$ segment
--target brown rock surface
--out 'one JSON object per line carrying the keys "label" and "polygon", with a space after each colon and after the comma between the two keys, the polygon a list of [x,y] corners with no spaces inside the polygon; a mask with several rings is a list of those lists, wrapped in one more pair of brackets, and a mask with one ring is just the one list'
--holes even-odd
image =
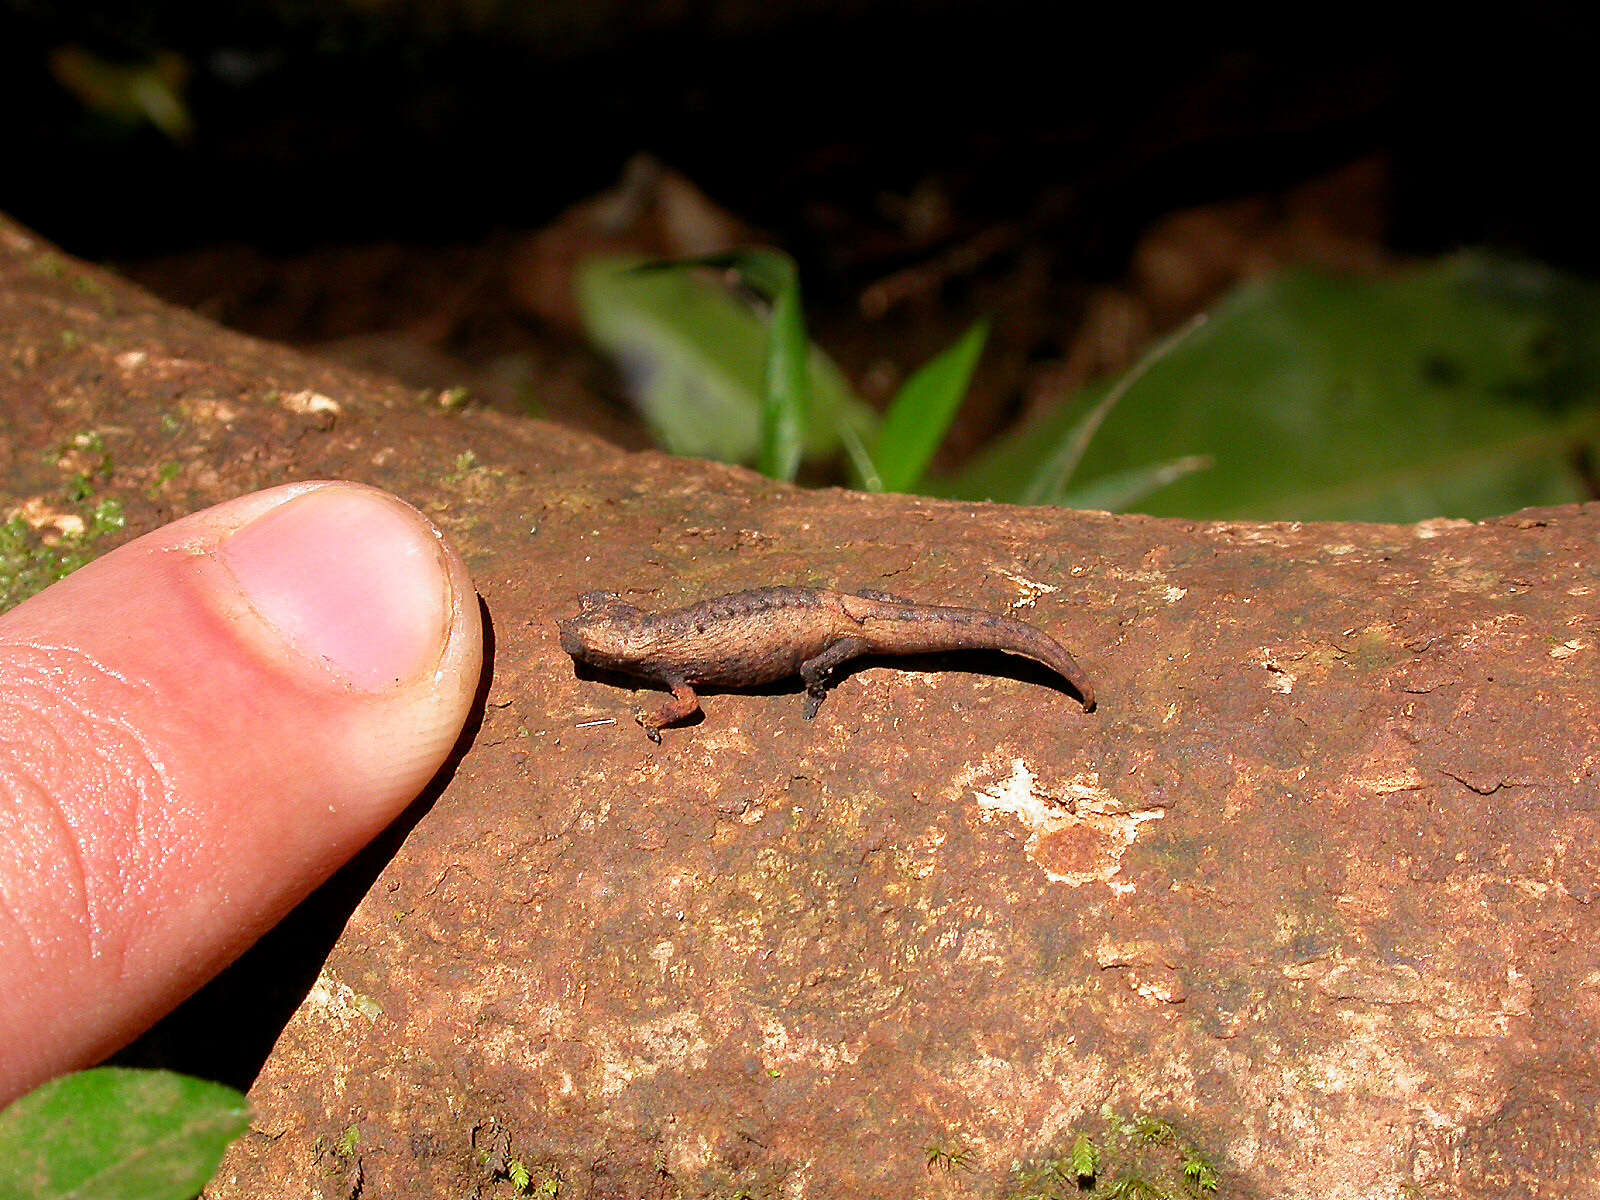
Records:
{"label": "brown rock surface", "polygon": [[[734,469],[611,448],[538,422],[441,409],[398,388],[233,335],[158,304],[0,221],[0,509],[48,510],[74,464],[56,449],[92,431],[113,458],[97,486],[125,502],[131,534],[239,492],[296,478],[339,475],[387,487],[424,508],[462,548],[494,624],[494,661],[481,721],[449,779],[356,908],[253,1088],[258,1118],[207,1195],[234,1198],[511,1196],[519,1163],[531,1192],[576,1197],[1002,1197],[1018,1192],[1018,1169],[1066,1154],[1079,1130],[1104,1130],[1101,1107],[1170,1119],[1217,1164],[1224,1195],[1292,1198],[1600,1195],[1599,940],[1600,505],[1413,527],[1207,524],[793,490]],[[1101,708],[1089,716],[1032,670],[988,657],[854,669],[808,725],[796,689],[708,696],[705,718],[652,746],[633,723],[629,691],[575,674],[554,633],[579,591],[605,586],[650,607],[773,582],[877,586],[917,598],[1015,611],[1068,643],[1097,681]]]}

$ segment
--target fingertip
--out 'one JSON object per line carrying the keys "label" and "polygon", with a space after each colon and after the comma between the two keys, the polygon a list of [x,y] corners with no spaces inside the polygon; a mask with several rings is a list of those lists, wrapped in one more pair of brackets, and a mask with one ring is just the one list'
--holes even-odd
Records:
{"label": "fingertip", "polygon": [[260,515],[221,541],[217,553],[260,618],[295,651],[320,662],[361,690],[376,691],[433,670],[446,647],[450,624],[474,616],[464,612],[452,584],[448,551],[437,531],[415,509],[372,489],[339,484],[313,489]]}
{"label": "fingertip", "polygon": [[216,972],[394,818],[433,777],[454,746],[474,701],[481,665],[483,628],[465,564],[423,514],[386,493],[354,483],[288,484],[204,510],[127,544],[0,617],[0,980],[0,1095],[117,1048]]}

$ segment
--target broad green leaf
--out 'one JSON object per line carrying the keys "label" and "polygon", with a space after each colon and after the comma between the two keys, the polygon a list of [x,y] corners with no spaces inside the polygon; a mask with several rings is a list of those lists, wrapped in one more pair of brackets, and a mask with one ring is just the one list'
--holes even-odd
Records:
{"label": "broad green leaf", "polygon": [[747,248],[725,254],[673,262],[651,263],[636,272],[680,271],[701,266],[729,272],[773,305],[763,373],[760,440],[757,469],[767,477],[791,481],[799,469],[810,406],[809,360],[811,349],[806,332],[798,270],[791,256],[773,248]]}
{"label": "broad green leaf", "polygon": [[[631,394],[657,440],[672,453],[750,464],[761,456],[771,333],[769,322],[717,284],[690,270],[636,270],[637,260],[604,258],[588,260],[579,271],[576,291],[589,337],[619,363]],[[809,353],[809,418],[799,440],[805,460],[824,461],[838,451],[842,426],[866,438],[874,427],[875,416],[853,393],[840,370],[814,347]]]}
{"label": "broad green leaf", "polygon": [[[1433,516],[1484,517],[1527,505],[1580,500],[1584,491],[1572,464],[1579,448],[1600,441],[1600,287],[1547,269],[1482,253],[1463,253],[1373,282],[1332,278],[1301,270],[1240,289],[1223,302],[1207,323],[1148,371],[1105,419],[1071,485],[1076,494],[1150,465],[1200,455],[1214,459],[1214,469],[1190,473],[1139,503],[1147,514],[1218,518],[1415,520]],[[1073,434],[1074,426],[1106,391],[1099,386],[1033,429],[1007,437],[958,479],[940,488],[942,494],[1009,499]]]}
{"label": "broad green leaf", "polygon": [[878,431],[876,452],[872,457],[879,486],[871,490],[906,492],[920,481],[965,396],[988,335],[988,321],[978,321],[958,341],[925,364],[902,385],[891,404]]}
{"label": "broad green leaf", "polygon": [[38,1200],[189,1200],[210,1180],[227,1146],[249,1126],[250,1112],[245,1098],[231,1088],[173,1073],[119,1068],[100,1068],[60,1077],[25,1095],[0,1113],[0,1198]]}

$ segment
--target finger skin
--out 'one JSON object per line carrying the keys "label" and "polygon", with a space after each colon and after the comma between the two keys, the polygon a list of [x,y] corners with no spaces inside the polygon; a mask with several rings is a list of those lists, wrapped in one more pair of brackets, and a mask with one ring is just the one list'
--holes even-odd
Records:
{"label": "finger skin", "polygon": [[[421,515],[381,492],[351,484],[297,484],[257,494],[193,515],[118,549],[0,618],[0,1089],[0,1103],[56,1072],[93,1062],[131,1039],[236,956],[394,817],[428,783],[458,736],[476,688],[483,650],[477,605],[465,567]],[[293,502],[295,536],[271,539],[266,567],[246,558],[230,535]],[[316,653],[318,623],[342,613],[354,614],[332,641],[345,657]],[[400,678],[384,675],[382,656],[420,625],[417,653],[401,654]],[[308,577],[327,584],[316,603],[302,608],[296,591]],[[371,626],[379,650],[344,650]]]}

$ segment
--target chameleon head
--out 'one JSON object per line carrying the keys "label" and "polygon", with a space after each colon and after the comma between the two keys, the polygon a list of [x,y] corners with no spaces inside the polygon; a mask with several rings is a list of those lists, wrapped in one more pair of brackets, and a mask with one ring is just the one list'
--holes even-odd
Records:
{"label": "chameleon head", "polygon": [[559,624],[560,643],[564,651],[575,659],[600,667],[624,666],[636,655],[641,632],[637,620],[641,611],[624,601],[615,592],[591,591],[579,597],[580,612],[577,616]]}

